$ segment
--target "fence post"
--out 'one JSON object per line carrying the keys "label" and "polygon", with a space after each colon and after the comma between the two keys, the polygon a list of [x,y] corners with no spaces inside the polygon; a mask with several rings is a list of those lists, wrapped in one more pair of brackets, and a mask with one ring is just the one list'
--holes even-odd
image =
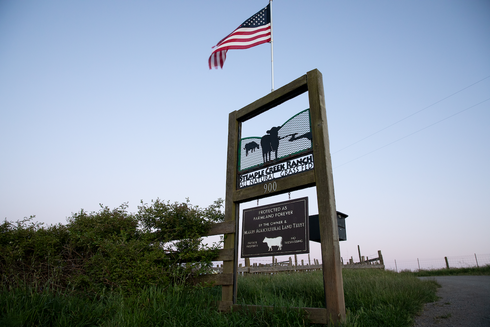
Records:
{"label": "fence post", "polygon": [[477,268],[479,268],[479,266],[476,253],[474,255],[475,257]]}
{"label": "fence post", "polygon": [[419,271],[420,271],[420,267],[419,258],[417,258],[418,266]]}
{"label": "fence post", "polygon": [[296,254],[294,255],[295,261],[295,266],[298,266],[297,255]]}
{"label": "fence post", "polygon": [[450,269],[448,261],[447,256],[445,258],[446,268],[449,269]]}
{"label": "fence post", "polygon": [[397,270],[397,266],[396,259],[394,261],[395,263],[395,267],[397,273],[398,271]]}
{"label": "fence post", "polygon": [[382,255],[381,250],[378,250],[378,255],[379,261],[381,265],[384,265],[384,260]]}

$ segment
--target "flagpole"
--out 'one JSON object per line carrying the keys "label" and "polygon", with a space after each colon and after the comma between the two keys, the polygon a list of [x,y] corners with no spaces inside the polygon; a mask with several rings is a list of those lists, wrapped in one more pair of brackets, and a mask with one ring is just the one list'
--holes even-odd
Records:
{"label": "flagpole", "polygon": [[273,52],[273,34],[272,11],[272,0],[269,0],[270,8],[270,15],[271,33],[271,42],[270,40],[271,46],[271,92],[274,91],[274,71]]}

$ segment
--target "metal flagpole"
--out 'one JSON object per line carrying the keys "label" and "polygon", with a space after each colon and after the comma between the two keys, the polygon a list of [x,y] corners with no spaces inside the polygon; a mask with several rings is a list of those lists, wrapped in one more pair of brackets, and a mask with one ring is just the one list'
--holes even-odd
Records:
{"label": "metal flagpole", "polygon": [[270,17],[271,35],[271,42],[270,40],[271,46],[271,92],[274,91],[274,71],[273,52],[273,32],[272,13],[272,0],[269,0],[270,8]]}

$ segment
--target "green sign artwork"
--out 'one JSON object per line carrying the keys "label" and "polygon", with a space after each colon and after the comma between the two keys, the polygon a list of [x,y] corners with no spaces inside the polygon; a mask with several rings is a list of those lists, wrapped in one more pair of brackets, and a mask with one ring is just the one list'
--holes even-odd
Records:
{"label": "green sign artwork", "polygon": [[238,166],[239,174],[239,188],[254,185],[308,170],[313,169],[312,144],[312,138],[310,118],[310,109],[305,109],[292,117],[280,126],[273,126],[260,137],[245,137],[240,140]]}

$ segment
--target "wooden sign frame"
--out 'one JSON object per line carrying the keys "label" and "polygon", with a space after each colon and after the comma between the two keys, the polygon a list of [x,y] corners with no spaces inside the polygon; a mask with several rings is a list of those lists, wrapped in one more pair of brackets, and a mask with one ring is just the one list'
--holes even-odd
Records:
{"label": "wooden sign frame", "polygon": [[[229,113],[225,209],[225,224],[230,225],[224,239],[224,250],[230,252],[231,256],[223,261],[223,274],[232,275],[233,283],[226,285],[222,284],[222,300],[219,304],[219,310],[224,311],[247,308],[255,310],[258,306],[242,306],[237,304],[238,239],[239,235],[239,211],[240,203],[306,188],[316,186],[320,229],[324,287],[326,303],[326,308],[300,308],[306,311],[312,323],[326,323],[330,321],[336,322],[345,320],[345,304],[343,288],[342,272],[332,169],[330,153],[322,74],[315,69],[239,110]],[[241,138],[241,124],[246,121],[308,91],[311,121],[314,169],[282,178],[276,181],[277,187],[271,188],[269,192],[264,193],[264,186],[260,184],[238,189],[238,145]]]}

